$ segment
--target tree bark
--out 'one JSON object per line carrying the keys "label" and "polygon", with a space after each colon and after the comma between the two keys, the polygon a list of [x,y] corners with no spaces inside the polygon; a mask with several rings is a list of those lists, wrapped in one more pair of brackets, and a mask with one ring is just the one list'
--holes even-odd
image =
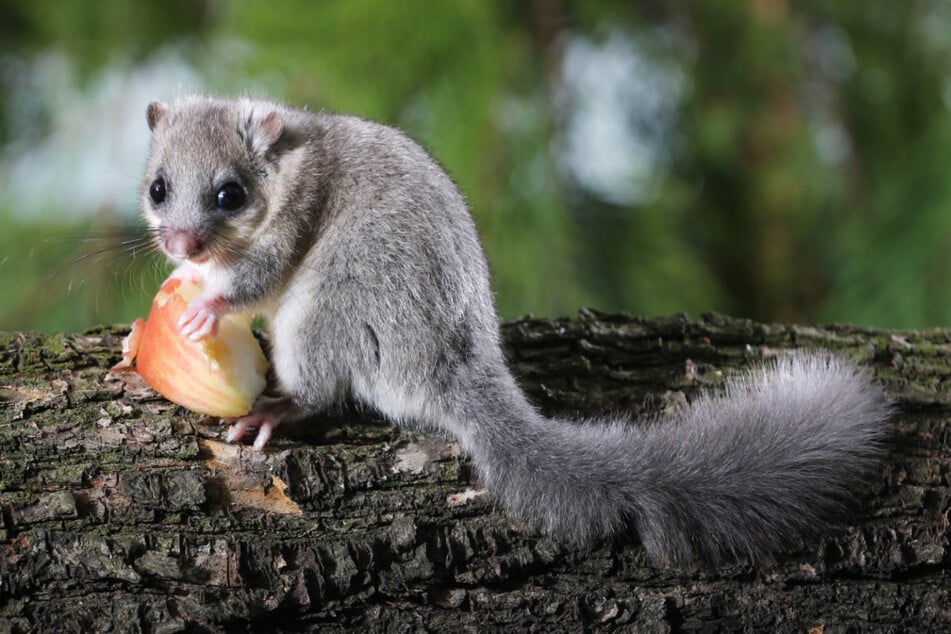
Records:
{"label": "tree bark", "polygon": [[351,408],[281,430],[263,453],[223,443],[221,426],[162,400],[133,373],[108,373],[118,358],[122,327],[104,327],[71,336],[0,332],[0,631],[93,632],[332,631],[358,627],[370,631],[576,631],[590,629],[642,631],[936,631],[951,624],[951,582],[948,571],[950,331],[891,332],[842,326],[824,328],[760,324],[718,316],[645,319],[583,311],[577,319],[523,319],[504,326],[512,367],[534,402],[547,413],[592,415],[620,410],[646,416],[680,406],[704,389],[718,389],[725,377],[790,348],[827,348],[870,367],[898,404],[887,458],[857,495],[857,510],[849,524],[758,564],[741,563],[712,570],[674,570],[650,565],[637,541],[595,544],[585,550],[565,546],[495,509],[454,442],[422,432],[399,430],[371,414]]}

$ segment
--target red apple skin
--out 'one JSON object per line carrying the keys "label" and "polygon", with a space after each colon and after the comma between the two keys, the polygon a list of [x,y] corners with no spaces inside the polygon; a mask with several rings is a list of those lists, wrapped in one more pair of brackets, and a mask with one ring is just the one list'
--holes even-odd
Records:
{"label": "red apple skin", "polygon": [[241,416],[249,413],[255,400],[265,388],[266,359],[250,329],[250,318],[238,315],[223,316],[217,335],[195,342],[181,335],[176,323],[189,301],[201,292],[201,286],[181,279],[172,279],[165,282],[154,299],[150,313],[138,336],[138,350],[132,345],[136,369],[150,386],[169,400],[193,411],[223,418]]}

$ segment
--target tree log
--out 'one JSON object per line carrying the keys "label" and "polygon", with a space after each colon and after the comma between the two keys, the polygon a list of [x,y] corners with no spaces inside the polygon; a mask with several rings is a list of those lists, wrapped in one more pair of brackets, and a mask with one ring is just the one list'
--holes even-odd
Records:
{"label": "tree log", "polygon": [[336,631],[352,628],[375,631],[707,631],[741,629],[772,631],[937,631],[951,624],[951,585],[948,549],[951,331],[891,332],[846,326],[816,327],[759,324],[715,315],[646,319],[584,311],[575,319],[522,319],[503,327],[513,369],[534,402],[546,413],[593,415],[620,410],[644,417],[681,406],[704,389],[718,390],[727,376],[793,348],[827,348],[869,367],[897,404],[887,458],[856,494],[856,510],[848,524],[767,560],[712,569],[677,570],[653,566],[633,538],[576,548],[557,542],[495,508],[455,443],[422,431],[401,431],[367,411],[348,407],[281,430],[263,453],[224,443],[218,422],[181,410],[154,394],[134,373],[111,373],[125,328],[104,327],[73,335],[0,334],[0,631],[92,632]]}

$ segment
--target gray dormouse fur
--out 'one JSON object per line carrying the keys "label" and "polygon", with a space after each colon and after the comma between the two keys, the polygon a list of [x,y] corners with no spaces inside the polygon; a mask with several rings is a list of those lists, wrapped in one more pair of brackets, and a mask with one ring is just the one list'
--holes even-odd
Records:
{"label": "gray dormouse fur", "polygon": [[398,424],[418,424],[450,434],[470,454],[486,487],[511,514],[534,521],[551,533],[581,542],[635,531],[654,561],[677,565],[757,557],[825,526],[840,513],[851,483],[879,454],[889,408],[881,390],[852,365],[826,355],[798,354],[732,380],[724,394],[702,396],[672,419],[636,425],[624,419],[575,422],[544,418],[527,400],[510,373],[503,356],[486,261],[464,199],[450,178],[420,146],[396,129],[348,116],[299,110],[266,101],[190,97],[171,106],[153,102],[146,113],[153,137],[142,197],[143,210],[161,248],[181,265],[175,274],[201,278],[207,287],[184,330],[197,337],[213,331],[219,316],[230,310],[260,314],[268,318],[273,365],[284,399],[262,401],[232,429],[259,428],[258,449],[278,422],[322,409],[348,396],[374,407]]}

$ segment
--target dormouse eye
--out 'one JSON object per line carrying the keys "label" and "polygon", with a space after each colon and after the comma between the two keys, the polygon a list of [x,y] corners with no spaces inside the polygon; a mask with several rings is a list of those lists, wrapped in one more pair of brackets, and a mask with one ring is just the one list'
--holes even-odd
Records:
{"label": "dormouse eye", "polygon": [[158,178],[150,185],[149,192],[150,197],[155,204],[159,204],[165,201],[166,197],[166,184],[164,178]]}
{"label": "dormouse eye", "polygon": [[219,209],[225,211],[235,211],[244,205],[246,201],[246,194],[244,189],[238,183],[230,182],[223,185],[218,191],[216,195],[216,204]]}

